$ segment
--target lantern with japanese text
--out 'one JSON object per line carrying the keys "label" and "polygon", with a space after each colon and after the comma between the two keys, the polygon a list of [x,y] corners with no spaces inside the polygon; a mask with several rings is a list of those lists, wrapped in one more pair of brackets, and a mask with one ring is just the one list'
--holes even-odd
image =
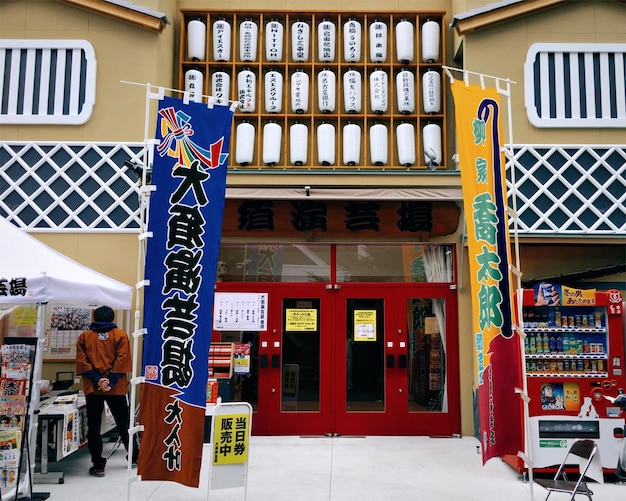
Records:
{"label": "lantern with japanese text", "polygon": [[406,167],[414,165],[416,161],[415,144],[415,128],[412,123],[401,123],[396,128],[396,136],[398,155],[398,160],[400,164]]}
{"label": "lantern with japanese text", "polygon": [[304,113],[308,111],[309,95],[309,75],[302,70],[296,70],[291,76],[291,83],[290,87],[291,93],[291,108],[294,113]]}
{"label": "lantern with japanese text", "polygon": [[388,107],[388,77],[386,72],[380,69],[377,69],[370,74],[370,85],[369,89],[370,97],[370,104],[372,112],[379,114],[386,112]]}
{"label": "lantern with japanese text", "polygon": [[298,20],[292,24],[292,59],[296,62],[305,62],[309,60],[310,30],[309,24],[303,21]]}
{"label": "lantern with japanese text", "polygon": [[190,99],[195,102],[202,102],[203,92],[203,74],[199,70],[191,69],[185,72],[185,91],[189,93]]}
{"label": "lantern with japanese text", "polygon": [[441,76],[437,71],[430,70],[425,72],[422,78],[423,106],[425,113],[441,113]]}
{"label": "lantern with japanese text", "polygon": [[213,58],[217,62],[229,61],[231,57],[231,26],[229,22],[224,19],[218,19],[213,24],[212,36]]}
{"label": "lantern with japanese text", "polygon": [[245,166],[253,162],[255,137],[255,129],[254,125],[248,122],[240,122],[236,128],[236,146],[235,161],[240,165]]}
{"label": "lantern with japanese text", "polygon": [[256,74],[252,71],[248,69],[244,69],[238,73],[237,77],[238,87],[238,94],[241,105],[240,106],[243,112],[252,113],[256,111]]}
{"label": "lantern with japanese text", "polygon": [[321,112],[328,113],[335,111],[336,91],[336,82],[335,73],[327,69],[324,69],[318,73],[317,83],[318,101],[318,105]]}
{"label": "lantern with japanese text", "polygon": [[283,77],[281,73],[274,70],[270,70],[265,75],[264,81],[265,99],[265,108],[267,113],[279,113],[282,111],[283,89]]}
{"label": "lantern with japanese text", "polygon": [[318,159],[319,163],[325,166],[333,165],[335,162],[335,126],[330,123],[322,123],[317,128],[317,143]]}
{"label": "lantern with japanese text", "polygon": [[204,61],[206,52],[206,27],[205,23],[198,19],[194,19],[189,22],[187,26],[187,56],[190,61]]}
{"label": "lantern with japanese text", "polygon": [[308,127],[304,124],[300,123],[296,123],[290,126],[290,163],[297,166],[305,165],[307,161],[308,141]]}
{"label": "lantern with japanese text", "polygon": [[335,59],[335,50],[336,28],[335,24],[328,19],[324,19],[318,26],[318,58],[320,62],[333,62]]}
{"label": "lantern with japanese text", "polygon": [[283,55],[283,44],[284,26],[280,21],[273,19],[266,24],[265,31],[265,38],[266,60],[269,62],[278,62],[282,61]]}
{"label": "lantern with japanese text", "polygon": [[386,165],[388,160],[388,131],[387,126],[381,123],[377,123],[370,127],[370,136],[369,140],[371,160],[374,165],[379,166]]}
{"label": "lantern with japanese text", "polygon": [[423,139],[424,159],[429,168],[433,168],[436,166],[441,165],[442,161],[442,146],[441,127],[437,124],[430,123],[424,126],[422,131]]}
{"label": "lantern with japanese text", "polygon": [[257,55],[258,25],[251,19],[248,18],[240,23],[239,40],[239,52],[240,60],[246,62],[251,62],[256,61]]}
{"label": "lantern with japanese text", "polygon": [[381,63],[386,61],[387,57],[387,25],[383,22],[379,20],[375,20],[370,26],[369,34],[370,44],[369,43],[370,51],[370,61],[372,62]]}
{"label": "lantern with japanese text", "polygon": [[440,56],[440,28],[438,22],[431,20],[427,20],[422,26],[422,35],[421,39],[422,43],[422,58],[423,62],[432,63],[438,61]]}
{"label": "lantern with japanese text", "polygon": [[405,114],[413,113],[415,109],[415,81],[414,74],[408,70],[401,70],[396,76],[396,82],[397,104],[399,112]]}
{"label": "lantern with japanese text", "polygon": [[228,73],[221,71],[217,71],[212,74],[211,78],[211,82],[212,88],[211,95],[215,98],[215,102],[219,104],[228,104],[230,96],[230,76]]}
{"label": "lantern with japanese text", "polygon": [[278,123],[272,122],[267,122],[263,128],[263,163],[269,166],[275,166],[280,160],[280,155],[282,140],[282,127]]}
{"label": "lantern with japanese text", "polygon": [[396,50],[397,60],[403,64],[407,64],[413,61],[414,57],[414,27],[412,23],[406,19],[402,19],[396,26],[395,34],[396,36]]}
{"label": "lantern with japanese text", "polygon": [[362,94],[361,90],[362,84],[362,80],[360,72],[351,68],[343,74],[343,96],[344,108],[347,113],[360,113],[362,105]]}
{"label": "lantern with japanese text", "polygon": [[361,128],[358,124],[352,123],[348,123],[343,127],[342,142],[343,164],[350,166],[354,166],[358,164],[360,160],[361,134]]}
{"label": "lantern with japanese text", "polygon": [[343,31],[344,51],[344,58],[345,62],[359,62],[361,58],[361,34],[362,28],[360,23],[354,18],[349,18],[347,22],[344,23]]}

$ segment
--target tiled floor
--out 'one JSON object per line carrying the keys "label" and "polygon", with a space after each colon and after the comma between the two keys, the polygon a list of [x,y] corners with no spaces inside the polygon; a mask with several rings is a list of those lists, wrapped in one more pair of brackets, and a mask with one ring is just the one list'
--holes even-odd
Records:
{"label": "tiled floor", "polygon": [[[34,484],[33,493],[48,492],[52,501],[197,501],[209,499],[213,501],[247,500],[252,501],[383,501],[406,500],[435,501],[465,500],[486,501],[532,501],[529,484],[520,480],[520,474],[498,459],[491,459],[484,467],[477,451],[478,441],[473,438],[383,437],[253,437],[250,443],[247,488],[208,490],[208,469],[203,465],[201,486],[197,489],[187,488],[171,482],[128,482],[124,449],[116,452],[109,461],[104,478],[90,477],[87,473],[90,463],[87,450],[83,449],[60,462],[50,464],[50,471],[64,471],[64,484]],[[626,485],[607,484],[593,484],[593,501],[609,501],[626,500]],[[543,500],[547,492],[537,485],[533,487],[534,500]],[[549,501],[567,500],[565,495],[553,494]],[[107,451],[114,445],[106,445]]]}

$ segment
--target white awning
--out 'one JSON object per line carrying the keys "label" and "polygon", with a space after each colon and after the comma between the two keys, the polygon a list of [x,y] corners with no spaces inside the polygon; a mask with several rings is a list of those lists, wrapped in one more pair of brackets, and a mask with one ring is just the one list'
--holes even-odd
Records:
{"label": "white awning", "polygon": [[461,188],[440,187],[404,188],[335,188],[310,186],[307,191],[307,186],[297,187],[231,187],[226,189],[226,199],[256,199],[289,200],[309,199],[322,200],[352,200],[356,199],[371,200],[409,200],[432,201],[461,201],[463,197]]}

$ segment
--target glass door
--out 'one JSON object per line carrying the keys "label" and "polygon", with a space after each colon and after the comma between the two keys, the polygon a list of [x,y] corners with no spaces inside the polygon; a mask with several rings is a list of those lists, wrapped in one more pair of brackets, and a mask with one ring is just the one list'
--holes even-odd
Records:
{"label": "glass door", "polygon": [[397,289],[395,303],[399,310],[398,339],[396,345],[396,366],[398,370],[397,411],[399,416],[397,434],[416,435],[435,435],[448,436],[460,432],[460,395],[458,358],[457,315],[456,292],[446,285],[410,287]]}
{"label": "glass door", "polygon": [[447,286],[421,286],[415,285],[404,287],[359,287],[343,284],[337,295],[334,350],[336,366],[333,431],[338,434],[397,435],[450,435],[460,432],[460,419],[458,357],[458,341],[456,337],[456,294]]}
{"label": "glass door", "polygon": [[355,434],[384,435],[394,434],[397,423],[397,397],[394,392],[399,384],[399,375],[395,368],[395,343],[393,318],[395,313],[391,294],[393,289],[385,287],[366,287],[349,284],[342,284],[341,289],[336,291],[335,299],[336,305],[335,333],[333,347],[336,375],[333,393],[334,409],[333,432],[340,435]]}
{"label": "glass door", "polygon": [[274,288],[269,313],[268,331],[261,337],[260,354],[259,400],[263,400],[263,408],[267,414],[265,422],[266,434],[286,435],[291,434],[326,434],[331,432],[331,412],[332,370],[326,357],[329,351],[330,333],[328,322],[332,318],[330,296],[323,286],[298,286]]}

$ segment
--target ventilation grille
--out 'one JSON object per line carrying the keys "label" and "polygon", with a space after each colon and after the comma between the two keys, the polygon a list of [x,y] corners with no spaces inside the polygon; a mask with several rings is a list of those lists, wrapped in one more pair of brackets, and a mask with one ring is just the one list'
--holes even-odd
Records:
{"label": "ventilation grille", "polygon": [[626,44],[535,44],[530,49],[526,60],[524,73],[526,106],[529,119],[535,127],[626,127]]}
{"label": "ventilation grille", "polygon": [[65,40],[0,40],[0,69],[2,76],[0,83],[0,123],[21,124],[83,124],[90,118],[95,100],[95,85],[96,63],[93,47],[87,41]]}

